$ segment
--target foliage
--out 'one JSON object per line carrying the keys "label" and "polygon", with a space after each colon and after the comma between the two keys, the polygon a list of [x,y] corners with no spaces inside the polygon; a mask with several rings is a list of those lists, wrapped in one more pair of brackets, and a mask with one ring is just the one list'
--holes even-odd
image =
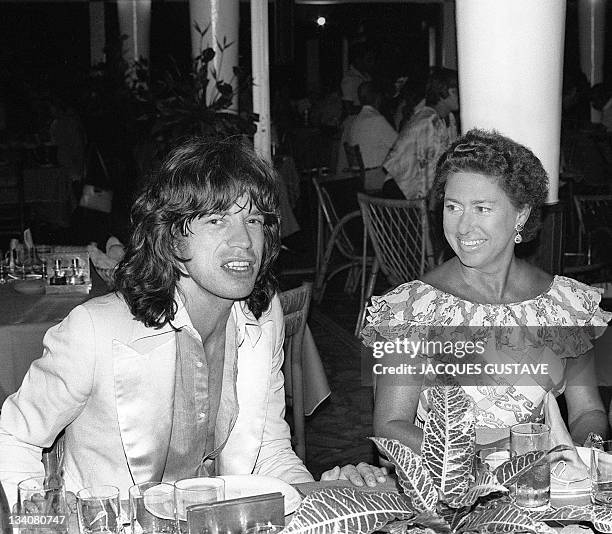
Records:
{"label": "foliage", "polygon": [[395,466],[400,492],[361,490],[354,488],[329,488],[311,493],[304,500],[284,532],[306,534],[326,534],[341,533],[367,534],[381,529],[392,533],[429,534],[435,533],[458,534],[470,532],[507,533],[520,531],[540,534],[555,532],[548,524],[565,521],[589,521],[601,532],[612,533],[612,512],[601,506],[567,506],[556,510],[530,511],[516,506],[508,496],[508,490],[517,478],[548,459],[550,455],[570,448],[561,444],[546,453],[529,453],[514,457],[492,471],[487,464],[480,462],[475,455],[475,427],[471,400],[460,386],[447,385],[431,388],[431,408],[425,425],[420,457],[399,441],[376,437],[372,439],[378,448]]}
{"label": "foliage", "polygon": [[[233,78],[229,80],[220,79],[216,68],[211,65],[217,54],[212,47],[204,47],[204,41],[209,28],[201,29],[196,22],[194,27],[200,36],[200,53],[193,59],[191,71],[185,73],[176,67],[164,73],[161,79],[152,86],[152,96],[155,110],[142,117],[153,121],[152,135],[164,150],[180,139],[191,136],[227,136],[239,134],[252,135],[256,129],[254,122],[256,116],[251,113],[239,115],[230,111],[234,98],[242,91],[251,87],[251,79],[237,66],[233,66]],[[220,70],[223,52],[234,43],[224,41],[215,43],[221,55],[219,65]],[[208,87],[213,83],[213,89]]]}

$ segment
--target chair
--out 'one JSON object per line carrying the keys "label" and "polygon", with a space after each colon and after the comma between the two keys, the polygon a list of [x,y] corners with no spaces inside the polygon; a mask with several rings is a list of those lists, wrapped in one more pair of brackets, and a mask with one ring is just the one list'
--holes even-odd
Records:
{"label": "chair", "polygon": [[[328,189],[331,182],[319,175],[311,179],[318,199],[318,210],[316,266],[314,289],[314,299],[318,304],[322,301],[328,281],[338,274],[344,271],[349,270],[344,290],[352,294],[355,290],[360,279],[359,274],[363,264],[363,255],[347,230],[354,220],[361,220],[361,213],[357,210],[351,211],[342,217],[339,216]],[[342,259],[340,264],[331,269],[331,263],[335,252],[340,255]],[[366,267],[373,264],[373,257],[366,257]]]}
{"label": "chair", "polygon": [[564,268],[564,274],[576,276],[590,282],[599,281],[605,279],[605,271],[612,263],[612,256],[609,245],[612,240],[612,195],[574,195],[574,201],[578,223],[577,253],[565,253],[565,259],[577,256],[581,262],[577,265],[569,265]]}
{"label": "chair", "polygon": [[365,308],[373,293],[379,269],[381,270],[391,285],[395,286],[418,278],[434,263],[429,233],[429,226],[426,199],[404,200],[388,199],[373,197],[360,193],[358,199],[365,226],[364,241],[369,238],[373,245],[376,259],[366,288],[364,273],[362,281],[362,291],[359,315],[355,331],[355,336],[360,332],[365,316]]}
{"label": "chair", "polygon": [[3,167],[0,171],[0,236],[15,237],[23,235],[26,220],[25,211],[24,188],[23,175],[18,165],[13,164]]}
{"label": "chair", "polygon": [[302,345],[312,293],[312,283],[304,282],[301,286],[280,293],[279,296],[284,313],[285,327],[284,353],[285,357],[283,368],[285,379],[287,403],[292,406],[294,433],[294,447],[297,455],[304,461],[306,457],[304,401],[304,389],[302,371]]}

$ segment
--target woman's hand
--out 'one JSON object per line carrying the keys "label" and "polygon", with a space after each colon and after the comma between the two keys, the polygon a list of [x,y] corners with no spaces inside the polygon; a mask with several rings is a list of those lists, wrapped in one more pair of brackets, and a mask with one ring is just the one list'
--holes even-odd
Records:
{"label": "woman's hand", "polygon": [[348,480],[354,485],[360,487],[366,485],[370,487],[374,487],[385,482],[388,471],[386,467],[381,468],[362,462],[355,466],[351,464],[341,467],[337,466],[323,473],[320,480],[322,481],[341,480]]}

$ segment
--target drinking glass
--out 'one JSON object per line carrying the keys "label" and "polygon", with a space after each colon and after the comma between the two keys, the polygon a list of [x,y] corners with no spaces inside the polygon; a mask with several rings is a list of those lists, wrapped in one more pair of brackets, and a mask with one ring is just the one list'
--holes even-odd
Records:
{"label": "drinking glass", "polygon": [[612,505],[612,440],[605,441],[594,443],[591,448],[590,475],[591,473],[591,499],[594,504],[608,505]]}
{"label": "drinking glass", "polygon": [[174,507],[174,487],[170,484],[158,482],[148,482],[132,486],[129,490],[129,515],[132,534],[173,534],[175,522]]}
{"label": "drinking glass", "polygon": [[81,534],[105,533],[112,534],[119,534],[122,530],[122,524],[120,516],[120,503],[119,490],[117,487],[108,485],[100,485],[81,489],[77,494],[77,510],[79,522],[79,526]]}
{"label": "drinking glass", "polygon": [[222,478],[210,477],[201,477],[178,480],[174,485],[175,512],[177,531],[181,534],[188,534],[187,521],[187,507],[193,505],[224,500],[225,496],[225,482]]}
{"label": "drinking glass", "polygon": [[36,476],[24,480],[18,483],[17,511],[23,524],[19,529],[22,534],[28,532],[39,534],[43,531],[52,532],[67,532],[70,512],[67,505],[65,491],[63,483],[57,480],[45,481],[45,476]]}
{"label": "drinking glass", "polygon": [[[548,505],[550,500],[550,466],[548,460],[531,469],[517,480],[516,484],[515,501],[517,505],[529,508],[544,507]],[[548,451],[550,430],[549,425],[538,423],[524,423],[512,426],[510,430],[511,438],[511,449],[517,456],[534,451]]]}

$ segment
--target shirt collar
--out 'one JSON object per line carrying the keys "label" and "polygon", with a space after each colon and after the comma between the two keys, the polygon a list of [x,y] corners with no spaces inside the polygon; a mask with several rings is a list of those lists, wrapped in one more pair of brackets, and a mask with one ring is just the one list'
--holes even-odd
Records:
{"label": "shirt collar", "polygon": [[[270,309],[266,310],[258,320],[249,309],[245,301],[236,301],[233,305],[230,313],[232,314],[235,322],[237,334],[236,340],[237,346],[241,346],[246,337],[253,348],[260,339],[262,332],[262,326],[266,323],[272,320],[270,314]],[[185,329],[199,339],[199,334],[193,325],[190,317],[180,296],[177,291],[175,294],[175,302],[177,307],[177,311],[174,318],[170,323],[159,329],[146,328],[143,323],[138,320],[131,341],[136,342],[148,338],[156,338],[168,333],[173,333],[175,329]]]}
{"label": "shirt collar", "polygon": [[[236,327],[236,342],[238,347],[241,346],[245,339],[248,338],[250,344],[253,348],[261,337],[261,328],[263,324],[270,320],[265,312],[258,321],[249,309],[245,301],[236,301],[233,305],[231,311]],[[199,334],[193,325],[182,299],[177,293],[174,300],[177,304],[177,312],[172,323],[175,328],[185,328],[194,335],[199,338]]]}

